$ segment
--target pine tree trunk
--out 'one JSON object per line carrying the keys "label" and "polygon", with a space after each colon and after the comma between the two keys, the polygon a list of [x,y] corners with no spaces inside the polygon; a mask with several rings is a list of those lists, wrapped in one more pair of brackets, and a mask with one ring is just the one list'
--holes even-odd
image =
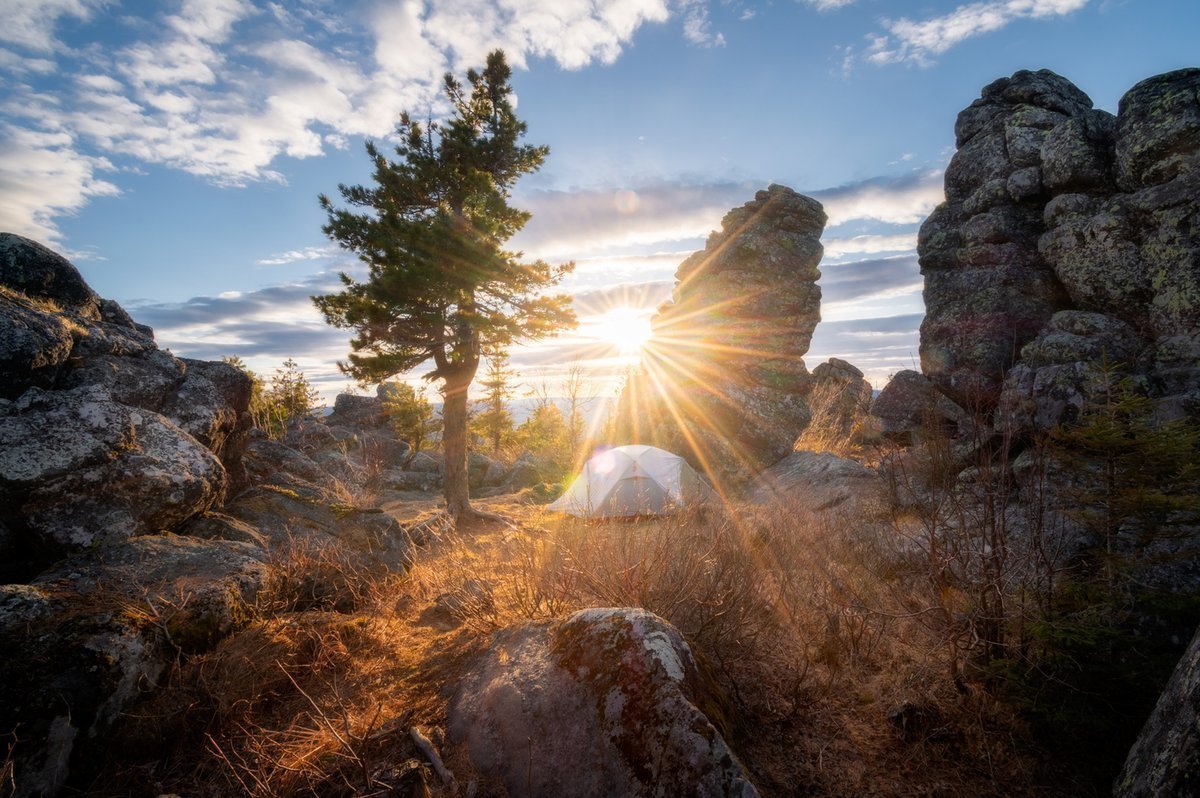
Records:
{"label": "pine tree trunk", "polygon": [[467,396],[473,373],[460,373],[446,377],[443,410],[444,489],[448,514],[457,519],[474,514],[470,503],[467,462]]}

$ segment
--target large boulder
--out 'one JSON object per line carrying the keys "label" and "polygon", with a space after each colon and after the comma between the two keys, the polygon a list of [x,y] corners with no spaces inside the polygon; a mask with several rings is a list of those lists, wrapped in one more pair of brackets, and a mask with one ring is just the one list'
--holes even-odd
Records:
{"label": "large boulder", "polygon": [[903,370],[894,375],[871,404],[870,413],[879,422],[879,429],[883,437],[905,445],[918,443],[931,435],[957,436],[960,429],[968,420],[966,413],[937,390],[928,378],[914,370]]}
{"label": "large boulder", "polygon": [[246,372],[227,363],[184,359],[186,377],[165,403],[162,413],[217,455],[229,471],[238,470],[250,423],[247,413],[251,400],[252,380]]}
{"label": "large boulder", "polygon": [[496,633],[491,649],[468,672],[450,706],[449,733],[483,776],[499,779],[510,796],[564,795],[591,796],[754,796],[758,794],[713,721],[721,722],[716,686],[706,679],[681,634],[666,621],[641,609],[595,609],[579,611],[562,623],[529,624]]}
{"label": "large boulder", "polygon": [[0,233],[0,283],[31,297],[50,301],[59,309],[90,319],[100,319],[100,299],[87,284],[74,266],[64,257],[37,242],[12,233]]}
{"label": "large boulder", "polygon": [[1127,756],[1123,769],[1114,786],[1114,798],[1154,798],[1172,796],[1194,796],[1200,794],[1200,631],[1198,631],[1180,661],[1152,713]]}
{"label": "large boulder", "polygon": [[642,373],[631,380],[618,402],[626,439],[677,451],[738,481],[785,456],[811,417],[805,397],[813,383],[803,361],[820,315],[819,261],[824,251],[819,240],[827,217],[818,201],[774,184],[743,206],[729,211],[702,250],[683,261],[676,272],[676,286],[670,301],[661,306],[653,321],[653,335],[644,350]]}
{"label": "large boulder", "polygon": [[853,460],[825,452],[797,451],[777,463],[757,477],[747,488],[748,501],[759,504],[780,504],[792,509],[802,509],[812,512],[835,511],[859,516],[871,511],[881,498],[881,483],[873,470]]}
{"label": "large boulder", "polygon": [[0,414],[0,494],[5,500],[0,520],[32,537],[35,544],[53,554],[74,551],[102,542],[166,529],[214,506],[225,497],[225,472],[213,454],[165,418],[155,413],[114,402],[102,388],[94,387],[59,391],[29,390]]}

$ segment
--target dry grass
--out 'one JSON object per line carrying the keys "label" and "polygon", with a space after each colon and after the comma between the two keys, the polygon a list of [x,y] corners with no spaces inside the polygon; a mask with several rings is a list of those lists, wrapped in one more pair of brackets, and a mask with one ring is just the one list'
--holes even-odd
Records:
{"label": "dry grass", "polygon": [[[252,624],[208,653],[187,659],[172,677],[172,685],[130,719],[118,747],[143,752],[140,765],[127,755],[96,784],[98,793],[184,790],[193,795],[294,795],[453,794],[430,770],[408,736],[411,727],[422,726],[440,749],[448,702],[464,669],[487,645],[492,631],[522,621],[558,618],[585,606],[640,606],[666,617],[684,633],[700,660],[728,695],[714,720],[729,736],[765,795],[1054,795],[1021,747],[1027,736],[1010,714],[978,690],[959,691],[947,675],[945,638],[924,611],[918,566],[897,555],[890,527],[747,506],[635,522],[593,523],[550,515],[509,497],[491,501],[487,508],[520,519],[519,531],[493,523],[432,543],[405,576],[354,571],[336,549],[298,546],[279,564],[281,576],[261,599]],[[463,753],[443,750],[463,785],[472,777]],[[326,584],[325,598],[314,600],[314,584]],[[484,784],[478,795],[504,794]]]}

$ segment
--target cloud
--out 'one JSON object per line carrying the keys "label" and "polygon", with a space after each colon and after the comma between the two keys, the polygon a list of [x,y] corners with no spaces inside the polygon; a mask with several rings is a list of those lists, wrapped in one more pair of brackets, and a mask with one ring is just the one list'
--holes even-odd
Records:
{"label": "cloud", "polygon": [[839,264],[822,263],[820,284],[822,291],[822,310],[832,310],[829,306],[844,303],[860,303],[874,298],[919,292],[924,285],[915,254],[898,257],[857,261]]}
{"label": "cloud", "polygon": [[885,235],[861,235],[848,238],[832,238],[823,241],[825,260],[838,259],[850,254],[875,254],[887,252],[915,251],[917,242],[917,233],[909,233]]}
{"label": "cloud", "polygon": [[842,8],[853,4],[857,0],[805,0],[806,4],[811,6],[822,12],[830,11]]}
{"label": "cloud", "polygon": [[97,9],[107,4],[106,0],[8,0],[4,5],[4,23],[0,27],[0,41],[37,52],[49,53],[61,47],[54,37],[54,29],[61,18],[70,17],[85,20]]}
{"label": "cloud", "polygon": [[919,329],[923,313],[909,314],[819,323],[816,329],[805,361],[810,369],[832,357],[844,359],[861,369],[868,380],[878,389],[883,387],[890,376],[903,369],[919,369]]}
{"label": "cloud", "polygon": [[578,316],[582,319],[586,317],[602,315],[615,309],[631,309],[640,310],[653,309],[670,298],[674,285],[674,280],[636,283],[624,283],[601,288],[577,292],[573,297],[573,306]]}
{"label": "cloud", "polygon": [[812,196],[821,201],[829,218],[826,228],[833,228],[853,220],[873,220],[893,224],[911,224],[923,221],[935,207],[945,199],[941,170],[929,170],[898,177],[886,177],[874,178],[834,188],[815,191]]}
{"label": "cloud", "polygon": [[925,66],[931,65],[936,57],[967,39],[1000,30],[1015,21],[1026,19],[1041,19],[1069,14],[1086,6],[1090,0],[988,0],[960,6],[948,13],[921,21],[913,21],[904,16],[896,20],[886,19],[882,23],[888,33],[869,35],[870,46],[866,58],[875,64],[910,63]]}
{"label": "cloud", "polygon": [[533,213],[533,220],[514,242],[539,258],[567,258],[602,252],[618,252],[625,248],[700,239],[719,226],[720,220],[729,209],[752,198],[762,184],[736,182],[711,183],[662,183],[646,184],[632,188],[561,191],[544,190],[521,193],[517,200],[519,206]]}
{"label": "cloud", "polygon": [[331,257],[339,251],[338,247],[331,245],[324,246],[310,246],[302,249],[289,251],[272,255],[256,261],[257,265],[283,265],[296,262],[322,259]]}
{"label": "cloud", "polygon": [[[519,68],[531,57],[550,58],[566,70],[615,61],[642,26],[683,18],[685,35],[698,43],[719,44],[720,34],[711,33],[703,0],[626,0],[598,3],[587,0],[445,0],[438,2],[359,0],[336,6],[323,0],[253,3],[248,0],[176,0],[165,12],[119,18],[122,46],[111,46],[111,27],[89,24],[111,0],[8,0],[0,33],[0,65],[28,76],[58,75],[56,81],[10,82],[5,112],[10,124],[30,135],[67,134],[69,141],[56,146],[72,159],[125,157],[141,164],[165,165],[226,186],[285,179],[273,164],[282,156],[307,159],[346,145],[348,138],[389,136],[402,109],[438,112],[441,73],[480,64],[488,51],[501,46]],[[48,204],[40,213],[44,230],[55,213],[80,207]],[[58,36],[63,20],[75,20],[70,48]],[[47,183],[63,177],[58,169],[48,169],[40,178]],[[59,191],[79,191],[79,181],[68,180]]]}
{"label": "cloud", "polygon": [[113,170],[112,164],[105,159],[80,154],[74,149],[71,137],[66,133],[32,131],[4,124],[0,129],[0,229],[16,233],[61,247],[62,235],[55,221],[56,217],[78,211],[94,196],[115,196],[120,191],[113,183],[98,177],[98,173]]}
{"label": "cloud", "polygon": [[683,16],[684,38],[693,44],[705,47],[719,47],[727,44],[722,33],[713,33],[708,10],[705,0],[678,0]]}

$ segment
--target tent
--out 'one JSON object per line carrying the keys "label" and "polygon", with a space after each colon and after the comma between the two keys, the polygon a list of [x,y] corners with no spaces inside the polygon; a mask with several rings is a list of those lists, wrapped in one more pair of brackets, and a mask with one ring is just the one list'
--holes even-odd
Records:
{"label": "tent", "polygon": [[710,486],[680,457],[662,449],[644,445],[627,445],[610,449],[594,456],[586,463],[583,470],[561,497],[549,505],[548,509],[586,518],[625,517],[668,514],[683,507],[704,502],[716,496]]}

